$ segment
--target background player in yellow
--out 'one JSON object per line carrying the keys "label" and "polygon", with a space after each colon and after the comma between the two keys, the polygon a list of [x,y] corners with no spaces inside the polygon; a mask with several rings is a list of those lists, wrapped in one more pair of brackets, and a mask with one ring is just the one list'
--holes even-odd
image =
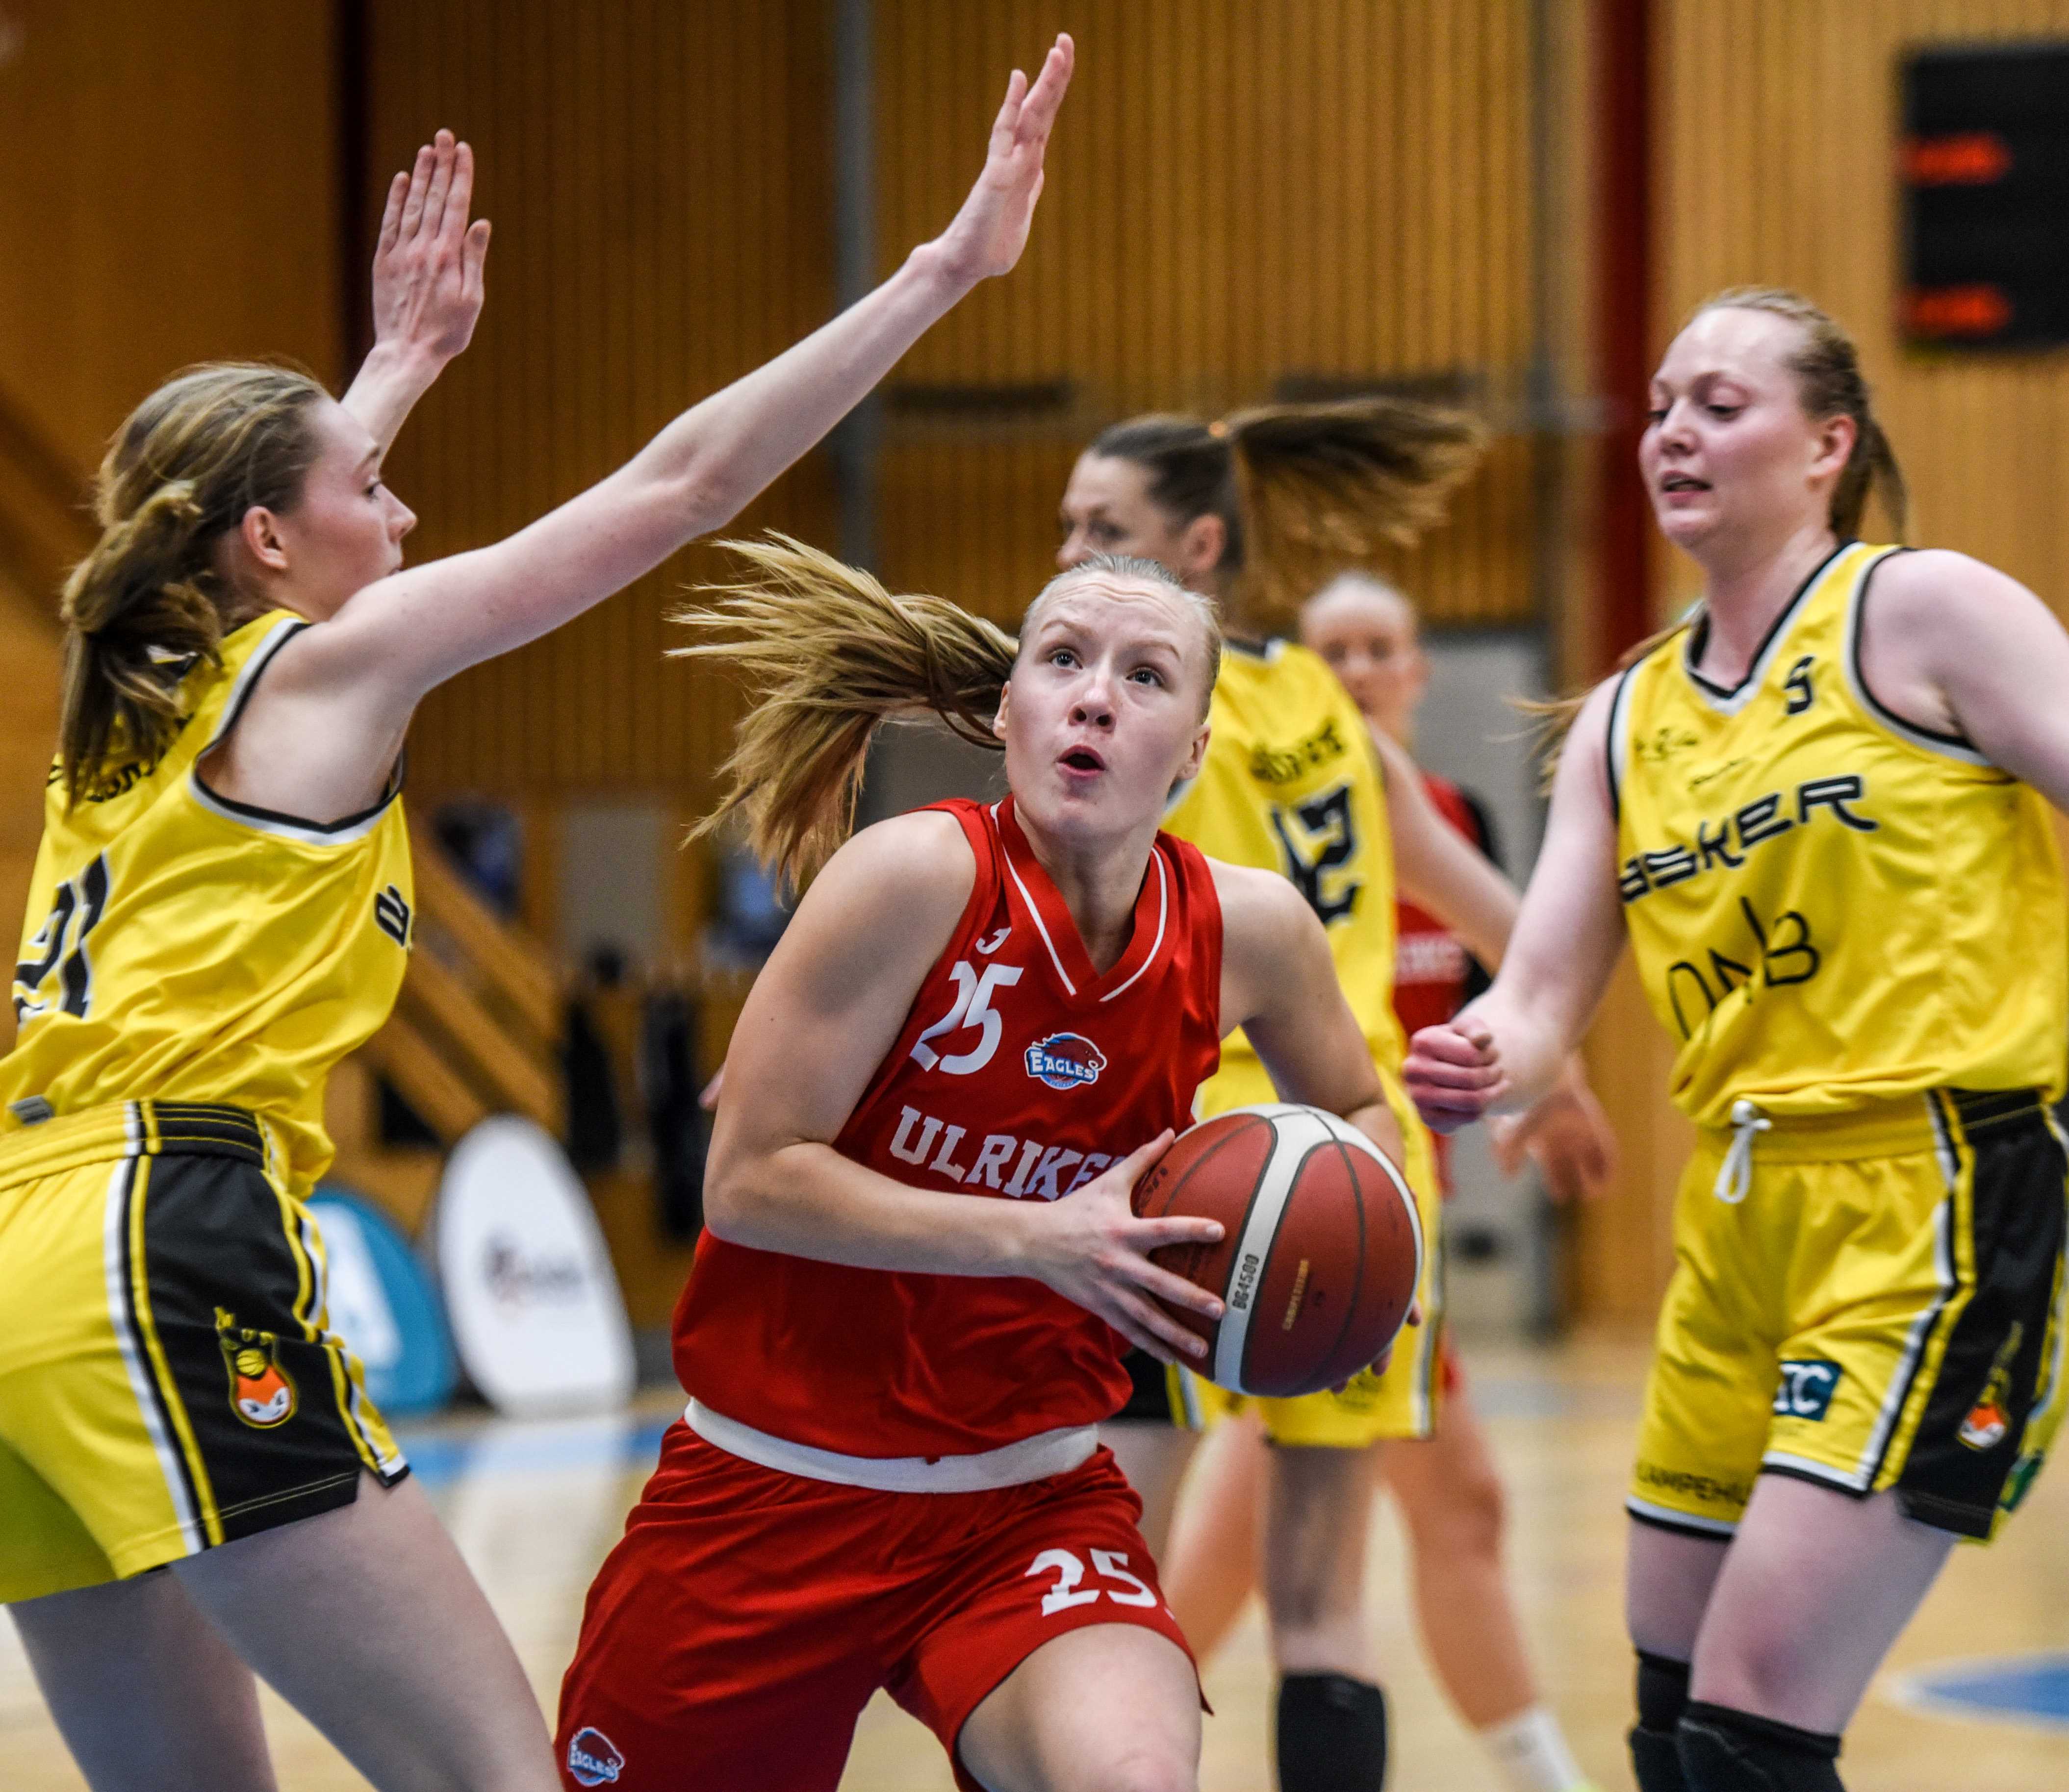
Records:
{"label": "background player in yellow", "polygon": [[1697,312],[1659,364],[1640,463],[1661,530],[1704,574],[1700,608],[1586,698],[1563,747],[1547,838],[1510,953],[1492,989],[1451,1024],[1418,1032],[1406,1073],[1424,1114],[1447,1126],[1543,1086],[1585,1024],[1627,936],[1653,1009],[1678,1042],[1673,1098],[1702,1130],[1676,1204],[1676,1270],[1663,1309],[1631,1493],[1628,1611],[1640,1662],[1632,1759],[1643,1792],[1836,1789],[1840,1732],[1958,1536],[1985,1538],[2033,1480],[2060,1417],[2067,1154],[2047,1104],[2060,1092],[2069,1018],[2069,916],[2046,800],[2069,805],[2069,636],[2030,591],[1964,555],[1867,548],[1852,541],[1875,479],[1901,527],[1903,488],[1847,334],[1797,295],[1751,289],[1723,295]]}
{"label": "background player in yellow", "polygon": [[[1061,566],[1105,551],[1153,558],[1224,603],[1230,637],[1213,698],[1206,763],[1190,786],[1176,793],[1165,825],[1218,859],[1278,870],[1294,880],[1325,924],[1341,981],[1403,1129],[1403,1163],[1422,1207],[1426,1238],[1440,1240],[1439,1192],[1428,1142],[1398,1081],[1403,1046],[1391,1007],[1396,877],[1490,963],[1498,962],[1517,903],[1514,891],[1436,813],[1406,755],[1374,739],[1357,706],[1319,655],[1272,635],[1330,576],[1437,520],[1445,495],[1478,461],[1479,431],[1459,413],[1389,400],[1248,410],[1217,424],[1155,415],[1114,426],[1079,457],[1062,501]],[[1385,1710],[1362,1612],[1363,1559],[1373,1445],[1382,1439],[1427,1436],[1435,1419],[1442,1251],[1433,1248],[1421,1298],[1424,1318],[1380,1375],[1361,1375],[1341,1392],[1259,1403],[1271,1441],[1262,1573],[1280,1687],[1277,1730],[1279,1780],[1286,1792],[1327,1792],[1378,1784],[1385,1763]],[[1139,1357],[1138,1395],[1107,1435],[1145,1502],[1145,1534],[1173,1571],[1165,1590],[1182,1623],[1201,1623],[1251,1570],[1209,1539],[1197,1553],[1162,1537],[1197,1426],[1236,1403],[1198,1378]],[[1239,1034],[1224,1044],[1222,1071],[1202,1091],[1203,1114],[1276,1098],[1264,1067]],[[1570,1089],[1553,1095],[1547,1110],[1583,1099]],[[1553,1792],[1575,1783],[1563,1767],[1552,1774]],[[1183,1582],[1189,1559],[1202,1582],[1197,1594]]]}
{"label": "background player in yellow", "polygon": [[390,190],[375,292],[385,342],[345,405],[294,371],[237,363],[190,370],[147,398],[118,432],[96,484],[100,537],[65,589],[67,683],[36,888],[12,985],[21,1033],[0,1074],[0,1589],[58,1726],[96,1787],[259,1792],[273,1786],[253,1676],[261,1672],[379,1787],[548,1788],[557,1782],[541,1715],[516,1655],[360,1387],[357,1362],[326,1324],[321,1256],[302,1197],[329,1154],[319,1120],[323,1077],[385,1017],[410,943],[410,888],[398,786],[404,731],[420,698],[459,670],[549,632],[729,517],[810,447],[978,280],[1010,270],[1024,246],[1072,51],[1059,39],[1034,86],[1013,75],[979,181],[949,229],[825,328],[675,420],[625,467],[504,542],[406,572],[400,544],[415,519],[381,482],[381,458],[409,406],[469,336],[480,306],[487,225],[468,226],[472,158],[445,134]]}

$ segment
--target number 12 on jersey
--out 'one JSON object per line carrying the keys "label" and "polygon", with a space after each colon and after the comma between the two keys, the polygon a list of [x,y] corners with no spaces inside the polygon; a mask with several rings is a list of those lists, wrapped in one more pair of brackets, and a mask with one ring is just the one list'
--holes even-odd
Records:
{"label": "number 12 on jersey", "polygon": [[[86,942],[104,911],[110,887],[105,854],[96,857],[77,877],[59,883],[51,914],[26,948],[28,956],[14,967],[13,999],[18,1027],[54,1010],[83,1018],[91,1008],[93,977]],[[55,977],[55,988],[44,992]]]}

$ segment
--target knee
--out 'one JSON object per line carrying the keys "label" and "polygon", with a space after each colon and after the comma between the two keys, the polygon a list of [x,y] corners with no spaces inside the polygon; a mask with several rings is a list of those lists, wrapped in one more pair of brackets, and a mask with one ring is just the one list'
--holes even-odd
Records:
{"label": "knee", "polygon": [[1703,1696],[1753,1711],[1791,1709],[1804,1685],[1815,1682],[1816,1653],[1781,1627],[1712,1626],[1705,1631],[1700,1652]]}
{"label": "knee", "polygon": [[1496,1559],[1500,1556],[1506,1527],[1507,1505],[1504,1490],[1492,1465],[1481,1463],[1451,1478],[1426,1497],[1404,1506],[1403,1516],[1418,1551],[1439,1550],[1448,1558]]}

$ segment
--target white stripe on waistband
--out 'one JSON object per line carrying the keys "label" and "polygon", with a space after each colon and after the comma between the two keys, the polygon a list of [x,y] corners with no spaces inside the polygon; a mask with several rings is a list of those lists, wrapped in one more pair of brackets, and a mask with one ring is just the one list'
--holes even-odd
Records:
{"label": "white stripe on waistband", "polygon": [[690,1429],[718,1448],[761,1466],[814,1480],[889,1492],[945,1493],[981,1492],[1022,1485],[1075,1469],[1088,1459],[1099,1445],[1096,1426],[1055,1428],[985,1452],[939,1457],[872,1458],[849,1456],[794,1442],[755,1429],[716,1412],[692,1399],[684,1412]]}

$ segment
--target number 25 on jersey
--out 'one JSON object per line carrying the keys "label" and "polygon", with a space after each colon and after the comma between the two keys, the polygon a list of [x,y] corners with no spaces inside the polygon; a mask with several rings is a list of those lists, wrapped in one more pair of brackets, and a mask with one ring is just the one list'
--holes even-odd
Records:
{"label": "number 25 on jersey", "polygon": [[[990,1005],[996,992],[1018,982],[1024,967],[994,964],[978,971],[967,961],[957,961],[949,969],[957,993],[949,1012],[921,1033],[911,1049],[910,1057],[924,1069],[937,1069],[951,1075],[969,1075],[990,1062],[1000,1043],[1003,1023],[1000,1014]],[[940,1037],[973,1028],[980,1029],[980,1037],[968,1050],[943,1057],[928,1043]]]}

